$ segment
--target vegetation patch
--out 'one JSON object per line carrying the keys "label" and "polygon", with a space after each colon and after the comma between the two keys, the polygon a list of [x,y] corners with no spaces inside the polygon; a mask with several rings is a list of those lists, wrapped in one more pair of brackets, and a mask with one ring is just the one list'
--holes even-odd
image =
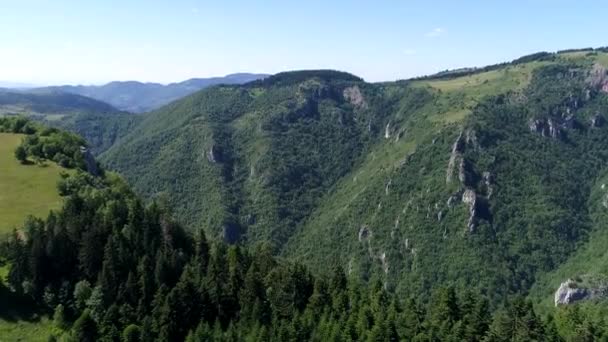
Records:
{"label": "vegetation patch", "polygon": [[0,133],[0,234],[5,234],[21,225],[27,216],[46,217],[50,209],[57,209],[61,206],[62,200],[57,190],[57,183],[61,178],[61,173],[66,171],[54,162],[46,162],[40,165],[30,160],[26,163],[22,163],[15,158],[15,150],[26,136],[22,134]]}

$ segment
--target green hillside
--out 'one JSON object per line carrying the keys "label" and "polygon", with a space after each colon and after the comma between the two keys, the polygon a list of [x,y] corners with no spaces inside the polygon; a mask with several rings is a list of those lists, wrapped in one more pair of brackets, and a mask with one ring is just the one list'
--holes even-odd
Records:
{"label": "green hillside", "polygon": [[24,115],[31,119],[47,125],[60,128],[74,132],[84,137],[89,143],[91,149],[94,154],[99,154],[107,149],[128,132],[140,121],[140,116],[120,111],[108,104],[91,98],[79,95],[46,90],[38,90],[34,92],[18,92],[7,90],[0,90],[0,117],[11,117]]}
{"label": "green hillside", "polygon": [[39,217],[46,217],[50,209],[58,209],[61,205],[62,201],[57,190],[57,184],[63,169],[53,162],[47,162],[43,167],[32,163],[24,165],[17,160],[14,155],[14,151],[25,136],[24,134],[0,133],[0,234],[5,234],[20,226],[28,215]]}
{"label": "green hillside", "polygon": [[[269,244],[259,244],[250,248],[209,240],[202,231],[188,232],[171,216],[171,212],[161,201],[145,205],[119,176],[104,173],[94,176],[80,169],[65,177],[60,188],[65,198],[64,205],[45,219],[27,220],[20,233],[1,240],[0,259],[9,266],[2,268],[0,283],[0,341],[403,341],[533,341],[596,340],[608,337],[608,325],[601,317],[562,307],[557,309],[555,317],[538,315],[529,301],[516,297],[508,300],[496,310],[487,295],[471,289],[459,290],[452,286],[441,287],[433,291],[428,300],[421,296],[404,297],[388,289],[378,277],[366,285],[351,276],[339,265],[332,265],[329,276],[313,272],[299,261],[273,257]],[[22,146],[37,157],[36,146],[47,152],[55,136],[64,138],[60,154],[80,144],[79,138],[64,132],[43,130],[30,134]]]}
{"label": "green hillside", "polygon": [[[147,198],[166,197],[182,221],[194,229],[203,228],[211,234],[231,242],[271,241],[277,253],[304,261],[318,271],[324,271],[328,262],[341,264],[352,276],[365,280],[380,276],[397,293],[425,296],[436,286],[451,284],[463,289],[473,286],[492,296],[493,304],[513,293],[526,293],[538,281],[542,281],[594,240],[589,238],[602,231],[589,203],[596,181],[604,172],[608,160],[605,110],[608,106],[606,65],[608,60],[606,52],[586,50],[554,54],[542,52],[496,66],[451,72],[414,80],[375,84],[367,83],[353,75],[331,71],[308,71],[285,73],[243,86],[224,86],[205,90],[147,115],[135,130],[101,156],[106,164],[122,173]],[[568,277],[564,272],[542,290],[549,296]]]}

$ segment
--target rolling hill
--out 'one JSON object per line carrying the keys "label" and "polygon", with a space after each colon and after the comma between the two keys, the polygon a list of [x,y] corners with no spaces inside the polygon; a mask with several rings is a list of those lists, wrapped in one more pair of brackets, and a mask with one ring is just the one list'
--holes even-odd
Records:
{"label": "rolling hill", "polygon": [[[603,49],[536,54],[498,65],[441,74],[424,78],[388,83],[370,84],[353,75],[332,71],[307,71],[283,73],[241,86],[222,86],[203,90],[147,115],[135,129],[101,156],[106,165],[121,172],[138,191],[149,198],[167,197],[181,220],[192,228],[201,228],[230,242],[271,241],[277,253],[298,259],[321,271],[329,261],[338,261],[352,276],[365,280],[380,277],[400,294],[425,295],[438,286],[452,284],[460,288],[480,288],[497,301],[513,293],[525,293],[564,264],[601,229],[588,203],[608,161],[605,118],[608,98],[607,55]],[[545,291],[556,291],[554,281]]]}
{"label": "rolling hill", "polygon": [[80,134],[89,142],[92,152],[96,154],[103,152],[112,145],[123,135],[130,131],[140,120],[140,116],[120,111],[108,104],[85,96],[55,91],[38,92],[34,93],[16,92],[9,90],[0,90],[0,117],[24,115],[31,119],[56,127],[62,128]]}
{"label": "rolling hill", "polygon": [[99,86],[55,86],[29,90],[33,92],[41,92],[56,91],[84,96],[108,103],[121,110],[136,113],[151,111],[180,98],[207,87],[220,84],[241,84],[263,78],[269,75],[261,74],[238,73],[224,76],[225,77],[201,78],[197,78],[191,79],[181,82],[164,85],[157,83],[145,83],[133,81],[113,82]]}

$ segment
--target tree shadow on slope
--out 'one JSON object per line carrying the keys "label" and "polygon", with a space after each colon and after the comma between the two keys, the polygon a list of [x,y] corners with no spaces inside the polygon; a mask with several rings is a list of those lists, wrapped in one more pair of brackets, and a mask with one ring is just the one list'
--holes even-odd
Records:
{"label": "tree shadow on slope", "polygon": [[0,281],[0,319],[12,322],[19,321],[37,321],[41,318],[42,310],[30,297],[18,294],[12,291],[2,283]]}

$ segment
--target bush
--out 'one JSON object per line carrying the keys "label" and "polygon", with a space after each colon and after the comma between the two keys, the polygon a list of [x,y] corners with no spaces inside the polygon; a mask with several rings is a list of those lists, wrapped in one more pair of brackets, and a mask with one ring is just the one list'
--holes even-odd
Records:
{"label": "bush", "polygon": [[21,163],[25,163],[27,159],[27,153],[24,147],[20,145],[15,150],[15,155],[16,159],[20,161]]}

